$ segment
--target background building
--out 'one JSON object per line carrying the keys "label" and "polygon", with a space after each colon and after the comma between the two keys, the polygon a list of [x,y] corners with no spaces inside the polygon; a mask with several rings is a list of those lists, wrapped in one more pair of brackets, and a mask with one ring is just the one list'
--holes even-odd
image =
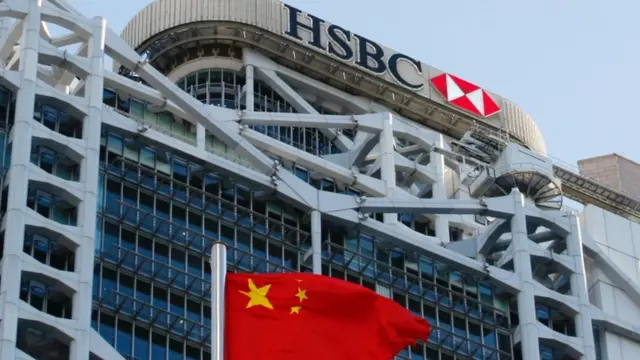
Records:
{"label": "background building", "polygon": [[[210,359],[209,251],[214,240],[227,243],[230,271],[308,271],[353,281],[394,299],[432,323],[430,340],[401,352],[401,359],[634,359],[640,352],[638,261],[638,201],[555,164],[546,156],[544,140],[533,120],[508,100],[324,20],[272,0],[158,0],[137,14],[119,37],[100,19],[85,18],[62,0],[6,0],[0,4],[3,32],[0,45],[0,157],[2,161],[0,323],[0,359]],[[564,196],[587,205],[581,215],[561,206]],[[68,29],[66,34],[51,38],[50,23]],[[114,60],[113,70],[104,68],[104,55]]]}
{"label": "background building", "polygon": [[616,190],[636,199],[640,199],[640,164],[614,153],[615,154],[604,155],[581,160],[578,163],[579,170],[581,175],[593,179],[610,188]]}

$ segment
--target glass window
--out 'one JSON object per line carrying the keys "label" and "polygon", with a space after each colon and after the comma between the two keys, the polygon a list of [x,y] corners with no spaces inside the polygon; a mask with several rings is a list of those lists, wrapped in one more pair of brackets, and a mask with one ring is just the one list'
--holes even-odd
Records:
{"label": "glass window", "polygon": [[166,336],[160,334],[153,331],[152,340],[152,351],[151,358],[161,360],[166,359],[167,353],[167,341]]}
{"label": "glass window", "polygon": [[155,167],[155,152],[152,150],[145,147],[141,149],[140,156],[140,163],[152,169],[156,168]]}
{"label": "glass window", "polygon": [[196,77],[195,75],[191,75],[186,78],[186,86],[185,90],[189,93],[191,93],[195,87],[196,85]]}
{"label": "glass window", "polygon": [[135,327],[135,331],[134,350],[135,348],[134,356],[139,359],[149,359],[149,331],[143,327],[137,326]]}
{"label": "glass window", "polygon": [[480,283],[479,289],[480,291],[480,300],[485,303],[489,304],[493,304],[493,292],[491,287],[485,283]]}
{"label": "glass window", "polygon": [[154,125],[158,125],[158,114],[148,109],[149,108],[145,106],[144,111],[144,119],[146,123]]}
{"label": "glass window", "polygon": [[170,339],[169,342],[169,360],[183,360],[183,347],[184,347],[183,343],[178,341],[174,339]]}
{"label": "glass window", "polygon": [[198,72],[197,77],[197,82],[199,87],[200,87],[207,84],[209,76],[209,71],[207,70],[202,71]]}
{"label": "glass window", "polygon": [[108,140],[108,151],[118,155],[122,155],[123,153],[123,149],[124,143],[122,138],[114,135],[110,134]]}
{"label": "glass window", "polygon": [[222,81],[222,70],[220,69],[211,69],[210,72],[210,81],[212,84],[219,85]]}
{"label": "glass window", "polygon": [[59,118],[59,122],[58,131],[59,133],[68,137],[74,137],[79,138],[82,136],[80,122],[74,119],[69,115],[61,112]]}
{"label": "glass window", "polygon": [[133,323],[120,319],[118,319],[117,334],[116,345],[117,343],[116,349],[122,354],[133,354],[132,341]]}
{"label": "glass window", "polygon": [[44,106],[43,107],[43,116],[42,123],[48,128],[54,131],[56,130],[58,119],[58,111],[46,105]]}
{"label": "glass window", "polygon": [[111,345],[115,345],[115,318],[112,316],[105,313],[100,313],[100,325],[99,332],[102,337]]}
{"label": "glass window", "polygon": [[117,97],[118,102],[117,103],[117,109],[123,112],[128,114],[130,110],[130,101],[129,96],[118,94]]}
{"label": "glass window", "polygon": [[135,99],[131,99],[130,106],[130,111],[131,115],[139,119],[144,119],[145,109],[145,104],[142,102]]}
{"label": "glass window", "polygon": [[116,106],[116,94],[113,90],[104,89],[103,92],[103,103],[108,106],[115,108]]}
{"label": "glass window", "polygon": [[54,173],[55,159],[53,152],[46,150],[41,150],[40,155],[40,168],[49,173],[52,174]]}
{"label": "glass window", "polygon": [[173,116],[171,113],[165,112],[161,112],[163,113],[158,113],[158,126],[162,129],[169,131],[172,131]]}

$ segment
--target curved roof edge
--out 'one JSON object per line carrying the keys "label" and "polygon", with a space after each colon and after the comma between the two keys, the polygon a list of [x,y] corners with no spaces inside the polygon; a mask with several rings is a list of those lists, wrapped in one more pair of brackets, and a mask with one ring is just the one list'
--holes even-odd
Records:
{"label": "curved roof edge", "polygon": [[[268,31],[287,40],[297,42],[305,46],[311,51],[323,53],[346,65],[367,73],[381,80],[406,89],[421,97],[456,108],[484,122],[505,130],[536,151],[545,154],[546,148],[541,131],[535,122],[520,108],[508,100],[463,80],[381,45],[376,42],[298,10],[277,0],[156,0],[141,10],[125,27],[121,36],[133,49],[138,49],[154,36],[172,28],[191,23],[212,21],[241,23]],[[319,39],[315,39],[310,29],[317,24]],[[376,52],[379,52],[381,61],[375,62]]]}

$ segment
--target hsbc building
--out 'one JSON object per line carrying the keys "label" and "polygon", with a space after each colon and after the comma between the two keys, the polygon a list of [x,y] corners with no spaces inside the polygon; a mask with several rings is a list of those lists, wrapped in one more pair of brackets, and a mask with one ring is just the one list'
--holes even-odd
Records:
{"label": "hsbc building", "polygon": [[[543,134],[528,113],[509,100],[455,74],[429,66],[408,54],[399,53],[359,33],[275,0],[156,0],[136,14],[119,35],[109,27],[109,19],[85,17],[64,0],[5,0],[0,3],[0,141],[1,187],[0,359],[211,359],[211,342],[217,335],[212,324],[210,251],[216,241],[227,245],[228,272],[312,272],[355,282],[397,302],[432,325],[431,337],[398,353],[397,360],[636,359],[640,352],[640,289],[635,237],[640,235],[638,201],[555,162],[547,155]],[[566,207],[565,198],[582,203],[581,210]],[[53,24],[66,30],[59,37],[48,30]]]}

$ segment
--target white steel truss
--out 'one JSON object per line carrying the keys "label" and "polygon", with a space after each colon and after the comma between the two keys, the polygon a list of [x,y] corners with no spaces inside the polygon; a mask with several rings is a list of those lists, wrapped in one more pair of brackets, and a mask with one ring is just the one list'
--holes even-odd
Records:
{"label": "white steel truss", "polygon": [[[91,328],[92,285],[95,238],[100,138],[102,125],[141,138],[157,147],[194,157],[219,171],[229,173],[258,188],[271,190],[281,199],[310,213],[312,221],[312,260],[314,273],[321,273],[322,245],[321,218],[360,228],[384,242],[434,257],[446,264],[496,284],[517,298],[520,324],[514,333],[514,342],[520,344],[525,359],[539,359],[539,345],[543,343],[566,348],[577,359],[596,359],[592,323],[605,324],[608,330],[640,340],[640,328],[621,319],[613,319],[589,305],[585,280],[583,251],[601,263],[604,269],[640,305],[640,288],[611,263],[594,242],[581,234],[577,215],[553,210],[544,211],[531,204],[517,189],[507,196],[479,199],[463,196],[448,199],[444,176],[448,168],[462,178],[471,168],[452,162],[432,149],[448,147],[441,134],[408,121],[378,104],[339,91],[279,65],[253,50],[245,49],[242,57],[248,80],[245,90],[246,111],[236,111],[202,104],[156,70],[107,27],[103,18],[86,19],[63,0],[6,0],[0,4],[0,16],[17,20],[0,35],[0,77],[3,85],[16,93],[15,121],[10,136],[12,156],[5,183],[10,188],[6,216],[1,220],[4,233],[4,254],[1,265],[0,302],[0,359],[31,358],[16,348],[18,321],[35,322],[70,345],[72,360],[92,357],[111,360],[123,358]],[[197,144],[190,145],[102,104],[102,91],[106,87],[125,92],[197,125]],[[65,288],[72,299],[73,319],[63,319],[44,314],[20,299],[20,278],[25,273],[37,274]],[[333,140],[342,153],[320,158],[250,129],[247,125],[297,126],[314,127]],[[59,271],[38,262],[22,252],[26,228],[57,235],[76,253],[74,272]],[[29,187],[48,187],[78,206],[80,216],[76,226],[65,226],[48,220],[26,206]],[[36,98],[46,98],[64,104],[83,119],[83,132],[79,139],[68,138],[32,120]],[[31,142],[44,142],[77,160],[82,171],[79,181],[63,180],[45,172],[30,162]],[[534,280],[530,265],[534,258],[543,258],[571,274],[571,295],[562,295]],[[253,77],[266,82],[298,110],[297,114],[255,112],[253,101]],[[535,320],[536,302],[556,305],[576,319],[577,337],[570,337],[555,332]],[[323,178],[333,178],[340,186],[354,187],[367,196],[354,196],[320,191],[285,169],[280,161],[295,162]],[[306,89],[336,102],[356,115],[320,115],[299,93]],[[433,218],[436,236],[420,234],[397,221],[396,213],[411,213]],[[469,255],[449,242],[449,224],[454,224],[476,234],[462,242],[474,245]],[[149,86],[143,85],[104,68],[104,54],[141,77]],[[225,153],[209,152],[204,145],[205,128],[228,147]],[[470,221],[470,214],[497,217],[495,224],[483,228]],[[52,39],[47,29],[47,22],[67,29],[72,33]],[[559,254],[537,244],[549,240],[563,244],[567,253]],[[488,265],[483,258],[500,246],[504,251],[495,266]],[[526,229],[531,225],[548,229],[544,236],[535,233],[539,241]],[[369,213],[384,213],[383,222],[370,218]],[[356,131],[353,142],[341,130]],[[422,199],[426,187],[433,192],[432,198]],[[76,52],[64,48],[80,43]],[[410,145],[395,146],[399,139]],[[272,160],[269,155],[277,156],[281,161]],[[505,242],[504,233],[512,236]]]}

